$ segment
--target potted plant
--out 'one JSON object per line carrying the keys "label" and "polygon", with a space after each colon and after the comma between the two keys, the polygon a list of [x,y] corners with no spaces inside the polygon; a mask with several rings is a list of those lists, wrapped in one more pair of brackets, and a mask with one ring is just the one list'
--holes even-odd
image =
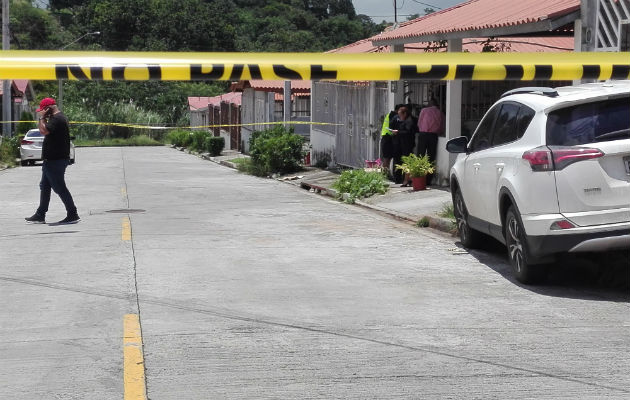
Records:
{"label": "potted plant", "polygon": [[433,164],[426,155],[419,157],[414,154],[411,154],[407,156],[402,156],[402,163],[395,166],[397,170],[401,170],[411,178],[412,182],[412,186],[414,191],[422,190],[426,189],[426,175],[434,172],[435,168]]}

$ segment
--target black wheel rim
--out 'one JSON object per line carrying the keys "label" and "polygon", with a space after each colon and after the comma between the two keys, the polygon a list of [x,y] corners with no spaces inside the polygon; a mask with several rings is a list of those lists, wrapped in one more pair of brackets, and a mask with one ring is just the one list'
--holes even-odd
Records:
{"label": "black wheel rim", "polygon": [[520,273],[522,269],[524,261],[523,250],[523,246],[520,235],[521,231],[519,223],[515,217],[511,216],[508,221],[508,251],[510,259],[516,271]]}
{"label": "black wheel rim", "polygon": [[461,240],[464,241],[468,238],[468,227],[466,217],[466,213],[465,208],[461,194],[456,195],[455,208],[455,213],[457,225]]}

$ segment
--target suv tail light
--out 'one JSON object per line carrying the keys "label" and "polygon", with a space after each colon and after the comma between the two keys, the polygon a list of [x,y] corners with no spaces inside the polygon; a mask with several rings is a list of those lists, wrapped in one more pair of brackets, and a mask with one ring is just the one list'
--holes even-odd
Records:
{"label": "suv tail light", "polygon": [[589,148],[566,146],[540,146],[524,153],[522,158],[528,161],[533,171],[554,171],[561,170],[576,162],[602,157],[604,154],[601,150],[594,148]]}
{"label": "suv tail light", "polygon": [[35,143],[32,141],[27,140],[23,139],[21,141],[22,146],[23,145],[31,145]]}

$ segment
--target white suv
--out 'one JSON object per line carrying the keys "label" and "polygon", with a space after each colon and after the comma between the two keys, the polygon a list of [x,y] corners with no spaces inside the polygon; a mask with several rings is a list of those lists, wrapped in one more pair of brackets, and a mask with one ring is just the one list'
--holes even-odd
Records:
{"label": "white suv", "polygon": [[452,196],[461,241],[464,246],[474,248],[484,236],[479,233],[489,234],[505,244],[516,278],[523,283],[533,283],[544,276],[543,264],[553,260],[554,255],[567,252],[597,252],[630,248],[630,81],[611,81],[558,88],[522,88],[507,92],[487,112],[469,141],[465,136],[453,139],[447,143],[447,151],[459,154],[450,173]]}

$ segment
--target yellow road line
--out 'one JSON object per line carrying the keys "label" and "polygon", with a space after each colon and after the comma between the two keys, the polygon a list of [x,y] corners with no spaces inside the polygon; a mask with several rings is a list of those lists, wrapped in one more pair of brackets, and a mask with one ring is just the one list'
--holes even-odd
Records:
{"label": "yellow road line", "polygon": [[122,231],[121,235],[123,241],[130,241],[131,239],[132,232],[131,231],[131,225],[129,217],[124,217],[122,220]]}
{"label": "yellow road line", "polygon": [[123,341],[124,347],[123,351],[124,361],[124,400],[147,399],[146,392],[144,366],[141,331],[138,314],[126,314],[124,317],[124,334]]}

